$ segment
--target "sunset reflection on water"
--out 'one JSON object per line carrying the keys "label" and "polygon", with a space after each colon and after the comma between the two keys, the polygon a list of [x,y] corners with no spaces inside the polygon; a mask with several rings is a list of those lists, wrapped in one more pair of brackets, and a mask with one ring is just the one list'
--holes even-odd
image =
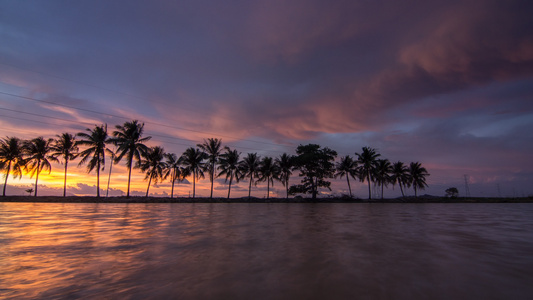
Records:
{"label": "sunset reflection on water", "polygon": [[147,298],[218,299],[222,298],[255,299],[393,298],[397,299],[426,298],[448,299],[452,298],[527,299],[533,295],[533,206],[526,204],[461,205],[415,204],[402,205],[298,204],[94,204],[0,203],[0,298]]}

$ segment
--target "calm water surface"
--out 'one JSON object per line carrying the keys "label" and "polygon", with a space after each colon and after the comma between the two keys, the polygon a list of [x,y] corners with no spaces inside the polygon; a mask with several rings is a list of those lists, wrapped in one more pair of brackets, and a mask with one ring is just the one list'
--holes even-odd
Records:
{"label": "calm water surface", "polygon": [[31,298],[64,299],[86,298],[95,299],[413,299],[533,299],[533,205],[529,204],[82,204],[0,203],[0,298],[15,299]]}

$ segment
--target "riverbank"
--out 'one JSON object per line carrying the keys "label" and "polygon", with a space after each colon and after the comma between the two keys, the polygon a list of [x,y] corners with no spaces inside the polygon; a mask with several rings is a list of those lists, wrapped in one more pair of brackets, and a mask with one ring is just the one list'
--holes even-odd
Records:
{"label": "riverbank", "polygon": [[370,200],[366,199],[338,198],[319,198],[315,199],[298,197],[288,198],[250,198],[245,197],[241,198],[212,198],[214,199],[200,197],[196,198],[191,198],[149,197],[94,197],[72,196],[63,197],[59,196],[10,196],[0,197],[0,202],[27,202],[50,203],[533,203],[533,197],[507,198],[490,198],[486,197],[456,198],[437,197],[424,195],[417,198],[413,197],[383,199],[374,199]]}

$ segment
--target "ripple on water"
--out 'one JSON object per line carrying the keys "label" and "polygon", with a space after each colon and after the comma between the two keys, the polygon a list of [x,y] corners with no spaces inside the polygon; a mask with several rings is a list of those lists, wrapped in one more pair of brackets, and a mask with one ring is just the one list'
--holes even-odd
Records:
{"label": "ripple on water", "polygon": [[533,297],[533,206],[529,204],[233,204],[94,204],[0,203],[0,298],[158,298],[203,299],[223,298],[234,299],[373,299],[378,298],[417,299],[529,299]]}

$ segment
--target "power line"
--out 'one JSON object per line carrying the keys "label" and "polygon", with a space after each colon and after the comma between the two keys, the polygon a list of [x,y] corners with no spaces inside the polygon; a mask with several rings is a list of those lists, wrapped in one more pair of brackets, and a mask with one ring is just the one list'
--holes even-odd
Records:
{"label": "power line", "polygon": [[[26,112],[18,110],[9,109],[0,107],[0,110],[2,110],[19,113],[35,116],[57,120],[67,122],[78,124],[93,126],[94,124],[88,122],[84,122],[71,120],[34,113]],[[148,135],[153,136],[170,139],[174,139],[187,141],[192,143],[193,146],[197,144],[197,142],[189,139],[175,137],[157,134],[155,133],[147,132]],[[25,121],[27,121],[49,125],[58,126],[60,125],[52,123],[29,119],[12,116],[0,115],[0,116]],[[284,152],[269,149],[261,149],[239,146],[232,145],[228,145],[229,146],[235,148],[251,150],[258,151],[275,152],[280,154]],[[157,141],[163,143],[167,143],[186,146],[191,146],[190,144],[176,143],[176,142],[152,140],[153,141]]]}
{"label": "power line", "polygon": [[[102,112],[73,106],[69,105],[62,104],[50,101],[38,99],[32,97],[22,96],[10,93],[2,92],[0,90],[0,94],[1,94],[27,100],[43,103],[64,107],[87,112],[106,116],[110,117],[123,119],[125,120],[129,120],[132,118],[129,118],[117,115]],[[210,132],[195,130],[177,126],[173,126],[155,122],[147,121],[143,123],[179,130],[187,131],[197,133],[205,134],[217,137],[223,137],[231,139],[235,139],[237,141],[244,141],[263,144],[269,145],[280,146],[284,147],[283,145],[279,144],[272,143],[248,139],[244,139],[232,136],[226,135],[217,134]]]}

